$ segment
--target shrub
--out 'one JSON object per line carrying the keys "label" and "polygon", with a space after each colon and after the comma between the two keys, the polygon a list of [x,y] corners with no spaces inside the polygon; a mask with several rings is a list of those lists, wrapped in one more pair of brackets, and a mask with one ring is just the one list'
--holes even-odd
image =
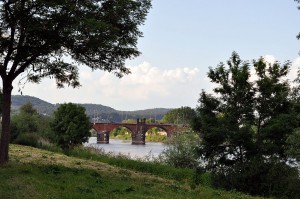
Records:
{"label": "shrub", "polygon": [[15,144],[17,144],[29,146],[36,147],[38,146],[38,142],[39,138],[36,134],[30,133],[23,133],[25,134],[20,134],[14,141]]}
{"label": "shrub", "polygon": [[181,168],[194,168],[198,167],[199,164],[197,152],[197,148],[199,144],[199,136],[191,132],[186,131],[188,132],[182,132],[175,134],[167,141],[168,145],[167,147],[162,153],[160,157],[162,161],[169,165]]}
{"label": "shrub", "polygon": [[268,162],[260,160],[255,159],[244,164],[236,165],[233,167],[227,167],[218,172],[213,173],[213,186],[218,187],[224,188],[228,190],[232,190],[232,189],[252,194],[252,195],[273,196],[284,198],[300,198],[300,184],[299,173],[297,169],[289,166],[284,163],[276,162]]}

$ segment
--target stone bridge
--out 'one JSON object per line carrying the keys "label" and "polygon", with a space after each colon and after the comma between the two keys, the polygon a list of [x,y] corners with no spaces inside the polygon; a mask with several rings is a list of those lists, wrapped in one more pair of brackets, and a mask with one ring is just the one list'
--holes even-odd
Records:
{"label": "stone bridge", "polygon": [[137,123],[136,124],[126,123],[94,123],[93,122],[92,127],[97,133],[97,143],[109,143],[109,133],[114,129],[120,127],[124,127],[128,129],[131,133],[132,137],[132,144],[145,144],[145,135],[148,130],[154,127],[158,127],[166,132],[168,137],[174,132],[179,131],[185,129],[182,127],[180,127],[176,125],[170,124],[148,124],[146,123],[146,119],[137,119]]}

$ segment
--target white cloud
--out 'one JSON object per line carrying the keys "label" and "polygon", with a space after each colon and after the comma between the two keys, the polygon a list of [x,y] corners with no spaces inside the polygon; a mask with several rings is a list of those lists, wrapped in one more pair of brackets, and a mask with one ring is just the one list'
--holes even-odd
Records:
{"label": "white cloud", "polygon": [[[106,105],[121,110],[131,110],[162,107],[166,108],[170,107],[173,108],[183,106],[188,106],[195,107],[201,90],[207,85],[207,80],[205,80],[206,72],[202,72],[196,67],[192,68],[186,67],[170,69],[162,69],[151,65],[150,63],[145,62],[135,66],[127,66],[131,69],[131,74],[125,76],[121,79],[110,73],[101,71],[92,71],[87,68],[80,68],[80,81],[82,86],[77,89],[69,88],[57,89],[54,80],[46,79],[39,84],[26,84],[22,94],[35,96],[52,103],[72,102],[77,103],[94,103]],[[12,94],[18,94],[15,88]]]}
{"label": "white cloud", "polygon": [[287,79],[290,80],[290,83],[292,87],[296,86],[294,80],[296,79],[298,72],[299,69],[300,71],[300,57],[296,57],[298,58],[294,59],[291,65],[290,71],[288,75],[287,74]]}
{"label": "white cloud", "polygon": [[[199,68],[178,68],[174,69],[164,70],[157,68],[146,62],[145,62],[137,66],[129,66],[132,73],[126,76],[121,79],[118,79],[111,74],[106,73],[98,80],[94,82],[94,85],[98,85],[103,96],[113,99],[121,97],[124,101],[131,101],[134,103],[148,103],[154,102],[158,103],[161,99],[161,104],[153,105],[153,107],[162,106],[167,104],[172,107],[172,102],[187,90],[192,90],[189,86],[192,82],[198,81],[199,77]],[[191,96],[185,96],[188,98]]]}
{"label": "white cloud", "polygon": [[289,79],[293,81],[297,76],[298,69],[299,71],[300,69],[300,57],[297,57],[297,58],[293,60],[290,72],[288,76],[288,80]]}
{"label": "white cloud", "polygon": [[272,55],[264,55],[263,58],[266,62],[266,63],[273,64],[276,62],[276,58]]}
{"label": "white cloud", "polygon": [[[158,68],[146,62],[133,66],[128,66],[131,70],[131,74],[125,76],[121,79],[110,73],[101,71],[93,71],[88,68],[80,68],[80,77],[81,87],[75,89],[71,88],[57,89],[54,79],[45,79],[39,84],[26,84],[22,91],[24,95],[31,95],[52,103],[62,103],[66,102],[83,103],[90,103],[101,104],[112,107],[119,110],[132,110],[163,107],[164,108],[174,108],[182,106],[186,106],[195,107],[201,91],[203,89],[210,92],[215,85],[210,82],[206,75],[206,71],[202,71],[196,67],[181,67],[169,69]],[[300,56],[292,62],[291,69],[288,78],[291,80],[295,79],[300,63]],[[274,64],[275,58],[269,54],[265,60]],[[13,94],[19,94],[18,91],[17,81],[15,81]],[[251,80],[255,79],[254,69],[251,69]]]}

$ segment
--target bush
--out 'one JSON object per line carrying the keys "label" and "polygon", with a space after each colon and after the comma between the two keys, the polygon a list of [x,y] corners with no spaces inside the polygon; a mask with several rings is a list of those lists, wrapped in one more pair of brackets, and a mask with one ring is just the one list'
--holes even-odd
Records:
{"label": "bush", "polygon": [[15,144],[25,145],[28,146],[36,147],[38,146],[38,142],[39,138],[36,134],[28,133],[23,133],[25,134],[20,134],[14,141]]}
{"label": "bush", "polygon": [[253,195],[272,196],[283,198],[300,198],[300,184],[299,173],[297,169],[289,166],[284,163],[276,162],[267,162],[260,160],[253,160],[246,163],[232,167],[227,167],[218,172],[213,173],[213,186],[220,188],[224,188],[228,190],[235,190],[244,192],[249,193]]}
{"label": "bush", "polygon": [[[34,134],[44,138],[45,140],[51,133],[50,126],[50,122],[51,118],[46,116],[40,115],[37,112],[34,108],[32,104],[28,103],[25,103],[20,109],[19,113],[15,114],[11,117],[10,132],[10,141],[11,143],[15,143],[15,141],[18,137],[19,136],[23,134]],[[22,139],[24,138],[18,138],[20,139],[18,140]]]}
{"label": "bush", "polygon": [[195,168],[199,166],[198,156],[197,152],[197,148],[199,144],[199,136],[191,132],[181,132],[176,134],[175,134],[170,138],[167,141],[168,145],[167,147],[162,153],[160,157],[162,162],[175,167],[184,168]]}

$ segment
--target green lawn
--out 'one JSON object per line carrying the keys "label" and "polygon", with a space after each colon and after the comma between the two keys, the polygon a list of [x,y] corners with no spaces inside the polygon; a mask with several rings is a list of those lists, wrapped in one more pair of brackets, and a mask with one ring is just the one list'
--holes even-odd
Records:
{"label": "green lawn", "polygon": [[48,151],[34,148],[17,145],[10,145],[10,162],[6,165],[0,168],[0,175],[1,179],[0,188],[0,199],[32,199],[36,198],[51,199],[61,199],[68,198],[72,199],[97,198],[202,198],[250,198],[254,198],[239,193],[216,190],[206,186],[198,186],[191,188],[188,183],[183,180],[180,181],[163,178],[155,175],[117,167],[106,164],[99,161],[82,159]]}

